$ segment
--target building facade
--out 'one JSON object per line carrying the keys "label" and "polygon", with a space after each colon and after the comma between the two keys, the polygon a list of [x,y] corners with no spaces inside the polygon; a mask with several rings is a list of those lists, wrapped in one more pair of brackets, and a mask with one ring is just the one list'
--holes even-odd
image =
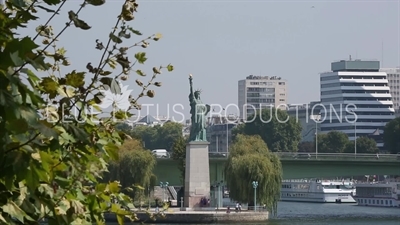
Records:
{"label": "building facade", "polygon": [[285,105],[287,104],[287,81],[275,76],[271,77],[265,76],[257,76],[251,75],[246,77],[246,79],[238,81],[238,105],[240,113],[240,118],[244,119],[248,118],[248,116],[253,114],[260,109],[273,106],[274,107],[278,107],[282,109],[286,109]]}
{"label": "building facade", "polygon": [[[350,140],[354,140],[356,137],[374,135],[376,140],[383,140],[377,136],[382,136],[385,124],[395,118],[393,104],[386,72],[380,72],[380,61],[342,60],[341,61],[332,63],[330,72],[320,73],[321,104],[325,107],[321,110],[321,117],[322,121],[321,128],[321,133],[326,133],[334,130],[346,133]],[[382,141],[377,141],[378,148],[384,147]]]}
{"label": "building facade", "polygon": [[380,71],[385,72],[386,72],[390,90],[394,107],[395,110],[397,114],[400,112],[400,68],[381,68]]}

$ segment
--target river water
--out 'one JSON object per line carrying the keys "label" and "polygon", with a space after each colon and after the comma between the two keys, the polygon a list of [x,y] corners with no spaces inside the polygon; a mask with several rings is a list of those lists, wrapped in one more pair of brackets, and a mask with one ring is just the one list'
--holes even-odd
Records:
{"label": "river water", "polygon": [[[363,207],[352,204],[329,204],[305,203],[279,202],[278,209],[278,214],[277,218],[272,218],[268,221],[264,223],[260,223],[246,224],[249,225],[400,225],[400,208]],[[170,224],[163,224],[166,225],[172,225]]]}

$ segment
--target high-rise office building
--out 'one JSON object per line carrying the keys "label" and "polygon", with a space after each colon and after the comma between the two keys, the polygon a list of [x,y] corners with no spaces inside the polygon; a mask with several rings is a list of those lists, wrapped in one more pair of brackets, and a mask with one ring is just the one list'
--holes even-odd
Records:
{"label": "high-rise office building", "polygon": [[238,105],[240,113],[240,118],[245,119],[250,115],[263,108],[270,107],[278,107],[282,109],[286,109],[285,105],[287,104],[287,81],[275,76],[270,77],[268,76],[257,76],[251,75],[246,77],[246,79],[238,81]]}
{"label": "high-rise office building", "polygon": [[400,68],[381,68],[380,71],[385,72],[386,72],[389,85],[390,91],[392,97],[393,105],[394,103],[394,108],[397,113],[399,113],[400,109]]}
{"label": "high-rise office building", "polygon": [[[393,104],[386,73],[380,71],[380,61],[342,60],[331,64],[331,72],[320,73],[321,103],[325,107],[321,112],[323,121],[321,125],[321,132],[326,133],[334,130],[343,132],[348,135],[350,140],[354,140],[357,137],[361,136],[374,135],[374,138],[377,142],[378,147],[383,147],[383,140],[382,136],[384,128],[387,122],[395,118]],[[346,107],[350,104],[355,105],[355,109],[349,107],[346,111]],[[354,112],[358,119],[353,123],[355,119]]]}

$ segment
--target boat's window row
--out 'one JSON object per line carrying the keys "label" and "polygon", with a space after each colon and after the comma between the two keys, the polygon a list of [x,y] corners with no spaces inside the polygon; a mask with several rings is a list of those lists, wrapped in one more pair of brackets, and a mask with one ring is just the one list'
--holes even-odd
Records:
{"label": "boat's window row", "polygon": [[394,206],[394,202],[391,200],[384,200],[380,199],[382,200],[377,199],[379,200],[371,199],[358,199],[358,203],[360,204],[367,205],[375,205],[390,206]]}
{"label": "boat's window row", "polygon": [[391,196],[393,191],[395,190],[390,187],[372,187],[374,188],[368,187],[357,187],[357,188],[356,192],[358,196],[365,197],[384,196]]}
{"label": "boat's window row", "polygon": [[284,189],[304,189],[308,190],[310,187],[310,185],[308,184],[283,184],[282,187]]}
{"label": "boat's window row", "polygon": [[282,193],[281,196],[284,197],[310,197],[309,193]]}

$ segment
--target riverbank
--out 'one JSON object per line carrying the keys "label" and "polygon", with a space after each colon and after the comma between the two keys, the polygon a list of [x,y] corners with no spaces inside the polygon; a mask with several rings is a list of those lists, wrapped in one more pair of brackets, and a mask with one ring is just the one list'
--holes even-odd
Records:
{"label": "riverbank", "polygon": [[[197,210],[189,211],[171,210],[170,208],[169,210],[161,213],[157,216],[155,220],[151,218],[149,214],[145,212],[136,212],[137,218],[140,220],[137,222],[152,223],[150,224],[161,223],[163,224],[168,223],[193,224],[227,223],[239,223],[260,222],[264,222],[268,220],[269,215],[270,214],[266,211],[257,212],[244,210],[240,212],[231,211],[230,213],[226,213],[226,210],[222,210],[216,211],[215,209],[211,210],[207,210],[195,211]],[[113,223],[117,222],[117,217],[113,214],[105,214],[105,218],[107,223]]]}

